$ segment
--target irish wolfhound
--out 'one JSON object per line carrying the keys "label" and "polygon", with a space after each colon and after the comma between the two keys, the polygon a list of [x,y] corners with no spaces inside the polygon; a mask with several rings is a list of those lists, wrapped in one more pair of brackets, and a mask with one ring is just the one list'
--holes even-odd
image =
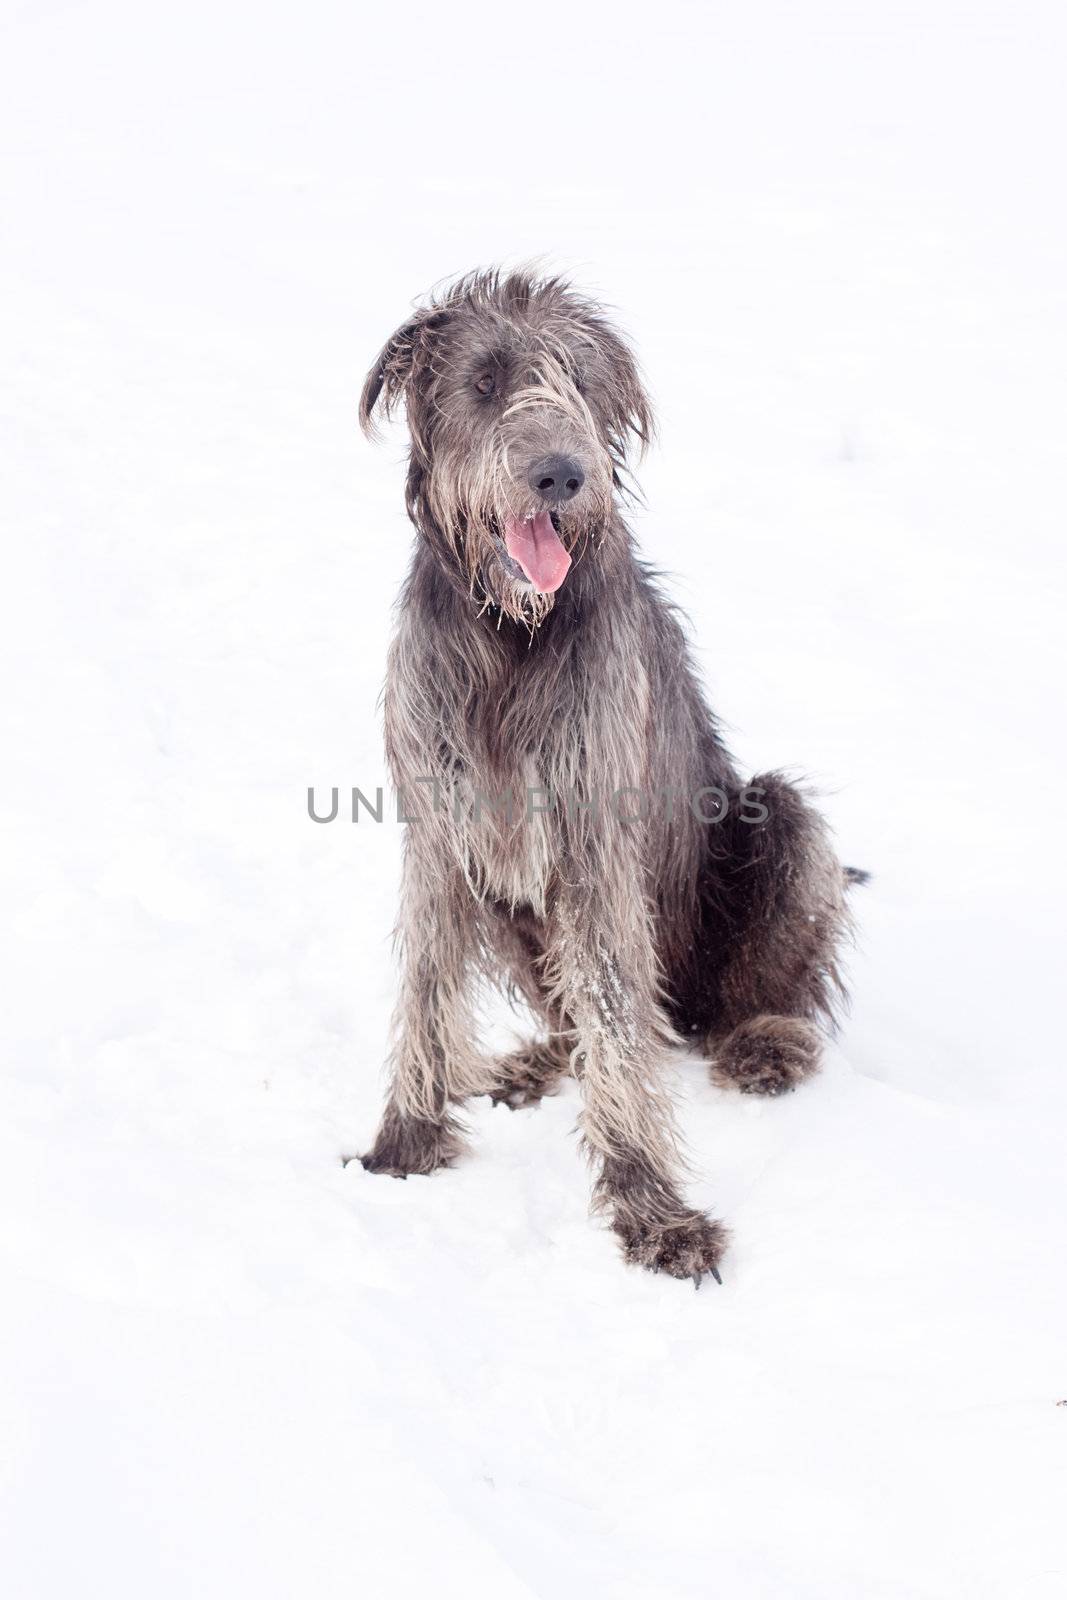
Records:
{"label": "irish wolfhound", "polygon": [[[367,1171],[406,1176],[450,1164],[463,1147],[457,1107],[483,1093],[514,1107],[536,1103],[570,1069],[581,1083],[583,1144],[596,1170],[594,1194],[630,1261],[683,1278],[718,1273],[725,1228],[686,1203],[662,1057],[680,1039],[706,1053],[716,1082],[750,1093],[779,1094],[814,1072],[841,985],[838,964],[848,872],[838,863],[821,819],[795,787],[775,773],[742,784],[705,703],[677,617],[636,552],[621,510],[628,453],[652,437],[651,407],[629,348],[597,305],[557,278],[486,270],[463,278],[405,321],[374,362],[361,397],[363,427],[404,403],[411,445],[405,498],[417,537],[386,676],[385,717],[388,763],[408,813],[399,929],[403,961],[388,1103],[373,1147],[362,1159]],[[526,998],[545,1035],[502,1059],[489,1059],[477,1044],[472,989],[486,975]]]}

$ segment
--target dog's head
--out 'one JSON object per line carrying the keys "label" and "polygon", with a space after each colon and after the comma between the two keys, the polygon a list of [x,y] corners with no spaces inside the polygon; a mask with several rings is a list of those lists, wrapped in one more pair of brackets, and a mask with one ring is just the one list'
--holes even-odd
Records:
{"label": "dog's head", "polygon": [[359,408],[363,428],[371,434],[376,408],[390,416],[403,401],[411,438],[408,502],[413,519],[457,578],[468,584],[479,604],[494,605],[518,620],[537,622],[546,613],[575,560],[591,558],[610,527],[613,496],[621,486],[628,451],[635,443],[643,448],[652,434],[652,412],[630,350],[596,305],[556,278],[539,278],[532,273],[485,271],[464,277],[413,315],[389,340],[368,374]]}

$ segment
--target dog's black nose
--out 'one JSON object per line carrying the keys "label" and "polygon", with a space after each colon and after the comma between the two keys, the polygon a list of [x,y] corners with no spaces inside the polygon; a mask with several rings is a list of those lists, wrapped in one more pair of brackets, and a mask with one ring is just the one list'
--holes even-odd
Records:
{"label": "dog's black nose", "polygon": [[551,504],[558,504],[573,498],[584,484],[584,472],[575,459],[559,455],[550,455],[539,460],[530,467],[528,474],[529,485],[539,493],[545,501]]}

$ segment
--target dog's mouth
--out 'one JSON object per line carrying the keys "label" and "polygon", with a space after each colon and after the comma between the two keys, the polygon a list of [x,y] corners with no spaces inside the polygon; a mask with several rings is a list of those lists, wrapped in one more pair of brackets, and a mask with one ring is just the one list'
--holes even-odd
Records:
{"label": "dog's mouth", "polygon": [[561,586],[571,566],[571,558],[560,538],[555,514],[545,510],[529,518],[521,519],[511,516],[505,517],[502,544],[509,568],[514,568],[512,576],[522,576],[541,594],[552,594]]}

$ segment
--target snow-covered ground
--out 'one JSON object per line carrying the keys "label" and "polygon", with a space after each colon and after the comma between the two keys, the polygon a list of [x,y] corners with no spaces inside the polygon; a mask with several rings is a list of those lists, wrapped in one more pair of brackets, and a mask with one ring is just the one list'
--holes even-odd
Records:
{"label": "snow-covered ground", "polygon": [[[1063,1594],[1067,1391],[1062,1042],[1065,318],[1063,19],[1037,6],[760,4],[354,6],[189,0],[179,7],[8,1],[0,28],[0,370],[4,1068],[0,1106],[0,1587],[12,1600],[395,1596],[1025,1600]],[[643,474],[642,542],[693,619],[703,671],[745,764],[805,769],[822,789],[845,856],[877,874],[862,898],[852,1017],[819,1080],[782,1103],[753,1103],[712,1088],[698,1061],[673,1067],[699,1181],[693,1191],[734,1229],[722,1289],[627,1271],[588,1210],[574,1087],[532,1114],[474,1108],[475,1154],[457,1171],[400,1185],[340,1165],[373,1134],[394,976],[390,946],[401,829],[307,820],[306,788],[383,782],[377,690],[409,536],[401,505],[402,434],[372,452],[354,426],[361,375],[416,293],[456,269],[542,254],[612,301],[637,343],[662,416],[662,444]]]}

